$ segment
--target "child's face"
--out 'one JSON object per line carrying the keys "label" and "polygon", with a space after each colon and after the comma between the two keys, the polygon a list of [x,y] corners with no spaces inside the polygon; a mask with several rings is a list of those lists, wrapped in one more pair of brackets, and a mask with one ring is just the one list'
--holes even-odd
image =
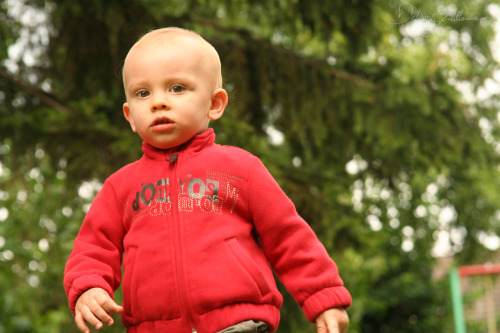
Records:
{"label": "child's face", "polygon": [[131,49],[127,57],[124,66],[124,87],[127,101],[123,106],[124,113],[132,128],[146,142],[160,149],[166,149],[178,146],[186,142],[196,135],[207,129],[209,120],[214,120],[220,117],[227,102],[227,97],[222,103],[222,112],[214,113],[214,108],[221,108],[220,94],[225,94],[224,90],[216,88],[212,67],[208,58],[203,56],[202,49],[196,44],[200,42],[190,38],[178,38],[174,40],[155,39]]}

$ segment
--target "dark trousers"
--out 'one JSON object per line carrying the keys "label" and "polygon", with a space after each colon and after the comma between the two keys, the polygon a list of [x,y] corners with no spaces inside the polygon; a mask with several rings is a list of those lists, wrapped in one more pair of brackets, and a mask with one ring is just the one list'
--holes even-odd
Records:
{"label": "dark trousers", "polygon": [[245,321],[232,326],[216,333],[267,333],[268,331],[268,326],[265,322],[249,320],[250,321]]}

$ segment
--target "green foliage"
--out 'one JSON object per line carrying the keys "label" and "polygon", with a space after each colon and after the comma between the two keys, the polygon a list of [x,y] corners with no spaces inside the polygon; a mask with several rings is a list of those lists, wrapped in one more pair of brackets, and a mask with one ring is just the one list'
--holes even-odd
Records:
{"label": "green foliage", "polygon": [[73,331],[66,315],[64,290],[62,290],[61,273],[64,268],[64,259],[71,249],[74,236],[83,217],[82,200],[78,198],[75,190],[67,187],[64,168],[66,164],[64,160],[59,161],[60,167],[56,170],[51,167],[49,158],[40,147],[34,147],[20,156],[11,154],[11,142],[5,139],[1,146],[2,168],[0,180],[2,184],[1,197],[2,207],[8,207],[8,218],[0,223],[0,241],[2,245],[0,249],[0,287],[2,294],[0,309],[2,316],[0,332],[24,332]]}
{"label": "green foliage", "polygon": [[[219,143],[239,146],[259,156],[287,192],[335,259],[355,301],[350,311],[350,332],[451,332],[447,282],[431,278],[436,262],[432,249],[442,233],[452,235],[448,244],[457,265],[490,261],[495,254],[481,243],[482,235],[500,233],[498,181],[498,94],[484,99],[474,98],[499,68],[492,49],[494,19],[489,15],[500,1],[421,1],[309,1],[305,0],[227,1],[90,0],[66,1],[23,0],[17,12],[5,2],[0,3],[0,296],[0,332],[76,332],[62,288],[62,271],[91,196],[82,197],[78,190],[93,180],[101,183],[109,174],[140,156],[140,140],[132,133],[122,115],[121,65],[126,52],[138,37],[152,28],[175,25],[195,30],[207,38],[219,51],[223,65],[224,84],[230,95],[230,103],[222,119],[213,123]],[[286,292],[280,332],[315,332]],[[282,133],[284,142],[274,143],[268,134],[271,128]],[[119,332],[124,329],[118,324],[104,331]],[[17,47],[23,49],[22,56],[15,57]]]}

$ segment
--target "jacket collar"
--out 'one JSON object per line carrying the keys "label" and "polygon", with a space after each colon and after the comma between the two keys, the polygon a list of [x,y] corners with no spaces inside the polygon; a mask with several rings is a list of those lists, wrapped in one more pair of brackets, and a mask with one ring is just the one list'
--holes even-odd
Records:
{"label": "jacket collar", "polygon": [[209,128],[203,132],[193,137],[192,139],[181,145],[173,148],[167,149],[160,149],[153,146],[143,141],[142,146],[142,150],[144,153],[144,157],[155,160],[162,160],[169,159],[171,154],[176,154],[184,156],[197,154],[204,149],[214,144],[215,140],[215,133],[213,129]]}

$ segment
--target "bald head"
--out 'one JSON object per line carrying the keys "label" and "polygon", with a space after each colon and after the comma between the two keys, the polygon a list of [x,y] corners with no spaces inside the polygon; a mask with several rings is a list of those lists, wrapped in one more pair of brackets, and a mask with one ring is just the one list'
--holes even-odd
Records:
{"label": "bald head", "polygon": [[125,84],[126,79],[125,74],[127,66],[127,61],[130,56],[136,49],[145,48],[152,46],[170,46],[178,44],[181,40],[185,46],[186,42],[190,45],[191,49],[185,51],[195,51],[199,52],[201,58],[205,63],[211,75],[214,86],[214,89],[222,88],[222,82],[221,63],[217,52],[214,47],[198,34],[196,32],[176,27],[168,27],[151,31],[140,38],[132,47],[129,51],[124,63],[123,78]]}

